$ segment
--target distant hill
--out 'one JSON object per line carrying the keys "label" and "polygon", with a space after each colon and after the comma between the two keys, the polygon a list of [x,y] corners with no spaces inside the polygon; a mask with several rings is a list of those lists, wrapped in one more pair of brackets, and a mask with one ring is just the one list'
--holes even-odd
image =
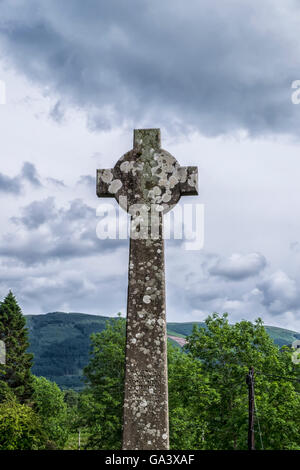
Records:
{"label": "distant hill", "polygon": [[55,382],[63,388],[72,388],[77,389],[82,388],[83,384],[82,379],[82,369],[89,361],[90,335],[95,332],[101,332],[105,327],[106,321],[111,318],[101,316],[78,313],[71,313],[56,312],[40,315],[34,315],[26,316],[27,324],[29,331],[30,350],[34,355],[34,366],[32,370],[35,375],[39,376],[43,376]]}
{"label": "distant hill", "polygon": [[[29,330],[30,350],[34,355],[34,362],[33,373],[38,376],[43,376],[57,383],[60,387],[78,389],[82,388],[84,384],[82,380],[82,370],[89,360],[90,338],[91,333],[101,332],[105,327],[106,321],[112,318],[108,317],[78,313],[53,312],[47,314],[26,316],[27,326]],[[194,324],[205,326],[200,322],[193,323],[168,323],[168,335],[172,338],[168,339],[174,344],[182,345],[186,336],[191,334]],[[266,330],[279,346],[291,344],[296,339],[300,339],[300,334],[295,332],[275,327],[266,326]]]}
{"label": "distant hill", "polygon": [[[278,346],[291,345],[296,339],[300,339],[300,333],[295,332],[291,330],[288,330],[277,327],[271,326],[266,325],[265,328],[270,336]],[[190,335],[192,332],[194,324],[204,328],[205,324],[202,322],[194,322],[192,323],[168,323],[168,334],[176,336],[183,337]]]}

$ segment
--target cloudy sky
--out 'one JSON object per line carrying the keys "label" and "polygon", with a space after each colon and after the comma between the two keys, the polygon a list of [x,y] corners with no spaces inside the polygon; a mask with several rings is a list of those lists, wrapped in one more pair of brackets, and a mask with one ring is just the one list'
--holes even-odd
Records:
{"label": "cloudy sky", "polygon": [[57,310],[113,315],[126,309],[128,240],[99,240],[96,235],[98,199],[95,194],[95,168],[110,168],[122,154],[132,148],[133,128],[161,127],[163,147],[172,153],[182,165],[198,165],[200,179],[200,196],[189,200],[203,204],[205,209],[205,242],[202,251],[187,251],[181,241],[167,243],[167,321],[201,321],[211,312],[229,312],[231,321],[261,317],[266,323],[300,331],[300,152],[300,106],[292,103],[292,81],[300,79],[300,7],[298,1],[244,0],[188,0],[85,0],[0,0],[0,81],[6,85],[6,103],[0,105],[1,146],[0,151],[0,295],[2,299],[11,288],[27,315]]}

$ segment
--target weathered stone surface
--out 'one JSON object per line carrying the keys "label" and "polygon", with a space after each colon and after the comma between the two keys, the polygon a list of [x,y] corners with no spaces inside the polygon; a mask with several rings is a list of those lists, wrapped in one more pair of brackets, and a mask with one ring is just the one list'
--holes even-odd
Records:
{"label": "weathered stone surface", "polygon": [[115,197],[121,206],[131,214],[131,229],[127,318],[126,360],[125,383],[123,445],[123,450],[161,450],[169,448],[168,406],[167,366],[167,344],[166,325],[163,214],[172,209],[182,195],[197,195],[197,167],[181,167],[174,157],[160,147],[160,129],[140,129],[134,131],[134,148],[125,154],[116,164],[114,169],[97,170],[97,196],[102,197]]}
{"label": "weathered stone surface", "polygon": [[129,208],[135,204],[145,204],[150,208],[152,204],[156,205],[158,211],[168,212],[179,200],[182,195],[198,195],[198,176],[197,167],[181,167],[175,158],[168,152],[160,148],[160,133],[159,129],[143,129],[134,131],[134,148],[120,158],[113,169],[97,170],[97,195],[100,197],[114,197],[119,201],[122,196],[127,198]]}
{"label": "weathered stone surface", "polygon": [[[168,411],[167,356],[167,347],[165,303],[164,244],[161,235],[158,240],[130,240],[129,281],[127,315],[126,368],[125,381],[124,420],[123,449],[168,449],[169,444]],[[160,214],[160,234],[162,227],[162,214]]]}

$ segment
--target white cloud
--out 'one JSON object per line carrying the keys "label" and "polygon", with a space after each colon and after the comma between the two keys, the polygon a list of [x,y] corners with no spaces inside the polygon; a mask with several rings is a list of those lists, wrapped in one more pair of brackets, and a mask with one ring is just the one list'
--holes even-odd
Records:
{"label": "white cloud", "polygon": [[266,264],[265,257],[258,253],[252,253],[244,255],[235,253],[226,259],[218,260],[216,264],[209,269],[210,273],[217,276],[220,276],[226,279],[232,279],[239,280],[247,278],[253,276],[257,275],[261,270],[265,268]]}
{"label": "white cloud", "polygon": [[263,304],[267,307],[269,311],[275,314],[283,313],[291,308],[298,309],[300,308],[300,297],[299,288],[295,280],[290,278],[284,271],[275,271],[268,279],[264,280],[258,284],[258,287],[263,294]]}

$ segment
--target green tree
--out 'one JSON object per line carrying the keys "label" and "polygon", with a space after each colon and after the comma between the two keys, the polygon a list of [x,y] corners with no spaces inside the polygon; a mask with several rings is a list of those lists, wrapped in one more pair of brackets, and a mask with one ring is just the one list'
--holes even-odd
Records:
{"label": "green tree", "polygon": [[78,449],[78,436],[82,426],[84,427],[82,423],[81,417],[79,413],[80,393],[77,392],[71,389],[64,391],[64,401],[67,406],[67,425],[69,432],[69,437],[65,448],[75,450],[73,449]]}
{"label": "green tree", "polygon": [[28,332],[26,328],[26,321],[18,304],[11,291],[0,305],[0,339],[5,343],[6,349],[6,364],[0,364],[0,381],[5,382],[8,387],[15,393],[21,403],[25,403],[30,401],[33,392],[32,385],[32,381],[31,368],[33,355],[26,352],[29,345],[28,340]]}
{"label": "green tree", "polygon": [[60,390],[56,383],[50,381],[43,377],[34,377],[33,385],[34,389],[33,397],[35,410],[40,418],[43,429],[48,441],[47,448],[53,448],[62,449],[68,437],[69,431],[67,417],[67,406],[64,400],[64,392]]}
{"label": "green tree", "polygon": [[186,450],[199,449],[206,449],[206,435],[208,431],[208,423],[209,421],[208,410],[218,404],[218,393],[210,386],[208,377],[203,371],[201,362],[195,359],[189,354],[185,354],[179,349],[169,344],[168,347],[168,372],[169,406],[170,445],[171,449],[182,449]]}
{"label": "green tree", "polygon": [[100,333],[91,335],[92,348],[90,361],[84,372],[87,380],[88,388],[81,397],[79,408],[81,409],[82,425],[90,427],[90,437],[88,441],[88,447],[96,449],[121,449],[122,421],[122,411],[124,388],[125,339],[126,325],[126,320],[120,317],[107,322],[105,330]]}
{"label": "green tree", "polygon": [[70,409],[79,407],[78,406],[79,398],[79,393],[72,389],[69,389],[64,391],[64,401]]}
{"label": "green tree", "polygon": [[247,445],[248,405],[248,392],[245,380],[249,367],[253,366],[255,370],[256,418],[256,445],[258,449],[262,447],[259,437],[258,423],[260,426],[264,449],[292,449],[299,448],[300,424],[300,397],[296,389],[296,382],[299,372],[299,367],[293,364],[291,358],[292,351],[288,348],[279,349],[273,342],[266,332],[260,318],[253,324],[247,321],[242,321],[233,325],[229,325],[227,313],[222,316],[214,314],[205,321],[206,328],[194,328],[192,335],[188,338],[187,349],[195,359],[201,361],[203,370],[208,376],[210,384],[220,396],[218,404],[214,403],[208,410],[208,431],[206,435],[207,446],[211,449],[245,449]]}
{"label": "green tree", "polygon": [[44,448],[46,439],[40,422],[39,418],[32,408],[24,404],[18,403],[16,397],[12,394],[4,402],[0,403],[0,450],[36,450]]}

